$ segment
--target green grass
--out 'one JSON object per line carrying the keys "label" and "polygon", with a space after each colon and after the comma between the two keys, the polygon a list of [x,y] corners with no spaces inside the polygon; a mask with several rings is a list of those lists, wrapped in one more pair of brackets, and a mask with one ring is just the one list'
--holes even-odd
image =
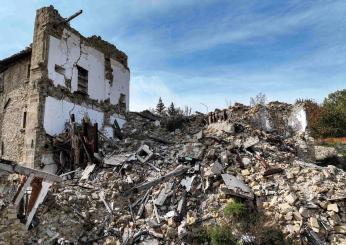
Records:
{"label": "green grass", "polygon": [[234,201],[227,204],[223,211],[226,216],[234,216],[239,217],[245,215],[247,213],[247,209],[245,205],[242,203],[238,201]]}
{"label": "green grass", "polygon": [[231,228],[225,225],[214,225],[216,226],[208,227],[207,229],[207,233],[209,238],[212,245],[234,245],[238,242],[232,233]]}

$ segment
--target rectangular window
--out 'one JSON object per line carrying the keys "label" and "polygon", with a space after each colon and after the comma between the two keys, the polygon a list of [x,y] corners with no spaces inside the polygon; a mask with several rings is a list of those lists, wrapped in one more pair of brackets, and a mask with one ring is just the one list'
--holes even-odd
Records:
{"label": "rectangular window", "polygon": [[65,68],[61,67],[63,66],[55,65],[55,72],[59,73],[57,74],[65,75]]}
{"label": "rectangular window", "polygon": [[88,94],[88,71],[85,69],[79,66],[77,66],[78,74],[78,91],[84,94]]}
{"label": "rectangular window", "polygon": [[27,114],[26,110],[23,114],[23,123],[22,128],[25,129],[26,125]]}

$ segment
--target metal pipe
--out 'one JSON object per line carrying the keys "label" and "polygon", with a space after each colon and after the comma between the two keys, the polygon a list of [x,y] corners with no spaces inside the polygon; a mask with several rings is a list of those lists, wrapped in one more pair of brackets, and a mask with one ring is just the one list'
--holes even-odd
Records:
{"label": "metal pipe", "polygon": [[54,26],[57,26],[61,24],[64,24],[70,22],[70,21],[78,16],[83,13],[83,10],[79,10],[79,11],[67,18],[61,21]]}

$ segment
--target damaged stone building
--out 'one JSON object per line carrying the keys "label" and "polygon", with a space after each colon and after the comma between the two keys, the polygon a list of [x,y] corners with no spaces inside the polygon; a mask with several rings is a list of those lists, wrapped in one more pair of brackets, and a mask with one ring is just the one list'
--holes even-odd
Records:
{"label": "damaged stone building", "polygon": [[[84,116],[88,115],[92,123],[97,123],[99,130],[109,137],[113,137],[114,124],[122,126],[125,119],[124,115],[129,108],[129,88],[130,72],[127,61],[127,55],[111,44],[96,36],[85,37],[70,26],[68,20],[64,18],[51,6],[37,10],[32,44],[24,50],[0,61],[0,126],[1,158],[22,163],[29,167],[37,168],[41,164],[48,166],[53,162],[52,155],[49,145],[49,136],[56,135],[64,131],[65,126],[73,113],[76,122],[80,122]],[[45,171],[55,171],[50,168]]]}

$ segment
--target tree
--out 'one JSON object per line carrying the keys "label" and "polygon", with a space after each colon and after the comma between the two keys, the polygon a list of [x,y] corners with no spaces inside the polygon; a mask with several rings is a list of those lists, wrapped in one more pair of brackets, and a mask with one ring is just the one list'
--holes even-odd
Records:
{"label": "tree", "polygon": [[311,132],[312,136],[316,138],[320,138],[322,136],[321,129],[321,120],[323,111],[323,107],[312,99],[298,99],[297,101],[296,99],[296,104],[304,104],[304,106],[306,110],[308,125]]}
{"label": "tree", "polygon": [[334,92],[328,95],[325,99],[323,103],[323,109],[321,117],[320,125],[321,131],[322,136],[327,137],[346,137],[346,89]]}
{"label": "tree", "polygon": [[158,103],[156,107],[156,112],[161,115],[163,114],[165,110],[165,106],[163,102],[162,101],[161,97],[160,96]]}
{"label": "tree", "polygon": [[176,110],[173,102],[172,102],[168,109],[167,110],[167,111],[170,117],[171,116],[175,116],[177,114],[177,110]]}

